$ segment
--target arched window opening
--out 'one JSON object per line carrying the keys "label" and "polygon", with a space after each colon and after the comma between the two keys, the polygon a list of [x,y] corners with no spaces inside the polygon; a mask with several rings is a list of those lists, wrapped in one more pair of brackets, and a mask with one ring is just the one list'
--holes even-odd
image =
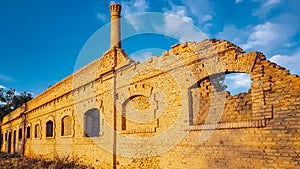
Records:
{"label": "arched window opening", "polygon": [[39,132],[40,134],[39,128],[39,124],[36,124],[34,128],[34,138],[39,138]]}
{"label": "arched window opening", "polygon": [[20,127],[19,132],[18,139],[21,140],[22,138],[22,129]]}
{"label": "arched window opening", "polygon": [[61,135],[64,136],[68,136],[72,134],[72,118],[70,116],[66,116],[62,118],[61,129]]}
{"label": "arched window opening", "polygon": [[13,145],[17,144],[16,143],[16,138],[17,140],[16,136],[17,138],[16,130],[14,130],[13,133]]}
{"label": "arched window opening", "polygon": [[98,109],[94,108],[89,110],[84,114],[84,132],[86,137],[99,137],[100,129],[100,113]]}
{"label": "arched window opening", "polygon": [[30,138],[31,133],[30,132],[30,126],[28,126],[26,132],[26,138]]}
{"label": "arched window opening", "polygon": [[233,73],[229,74],[226,74],[225,79],[225,84],[227,87],[227,91],[229,91],[231,95],[235,95],[244,92],[248,92],[248,91],[251,87],[251,82],[250,75],[245,73]]}
{"label": "arched window opening", "polygon": [[[121,121],[122,119],[121,128],[123,130],[128,130],[128,124],[126,123],[129,123],[129,126],[135,126],[138,128],[137,124],[130,125],[130,121],[127,120],[127,116],[130,115],[131,112],[140,112],[142,113],[147,112],[149,111],[151,107],[151,103],[149,99],[149,97],[142,95],[133,95],[125,100],[122,105],[122,116]],[[157,118],[156,117],[156,115],[153,111],[153,117]],[[144,118],[141,116],[135,116],[138,118]]]}
{"label": "arched window opening", "polygon": [[12,133],[10,132],[8,132],[7,148],[9,154],[10,153],[12,152]]}
{"label": "arched window opening", "polygon": [[48,121],[46,124],[46,137],[53,137],[53,122],[52,121]]}
{"label": "arched window opening", "polygon": [[3,135],[3,134],[1,134],[0,143],[0,151],[2,148],[4,140]]}

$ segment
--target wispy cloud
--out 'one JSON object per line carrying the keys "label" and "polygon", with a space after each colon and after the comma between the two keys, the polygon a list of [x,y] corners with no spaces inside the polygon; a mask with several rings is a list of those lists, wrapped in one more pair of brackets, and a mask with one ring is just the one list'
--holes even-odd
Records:
{"label": "wispy cloud", "polygon": [[2,85],[0,85],[0,89],[3,88],[1,89],[6,89],[6,87]]}
{"label": "wispy cloud", "polygon": [[148,51],[143,51],[145,52],[138,52],[131,55],[130,54],[130,58],[132,58],[134,60],[141,62],[143,62],[152,56],[153,56],[152,52]]}
{"label": "wispy cloud", "polygon": [[236,45],[240,45],[246,42],[250,33],[251,29],[252,28],[248,27],[242,29],[238,29],[235,25],[229,24],[227,25],[225,25],[222,32],[217,33],[216,38],[221,39],[229,40],[230,41],[236,44]]}
{"label": "wispy cloud", "polygon": [[271,10],[276,7],[277,7],[280,2],[281,4],[281,0],[267,0],[263,1],[263,2],[260,8],[254,11],[253,15],[256,16],[262,17],[266,17],[266,16],[270,11]]}
{"label": "wispy cloud", "polygon": [[206,22],[213,20],[212,19],[212,15],[205,15],[201,21]]}
{"label": "wispy cloud", "polygon": [[165,49],[159,48],[147,48],[145,49],[140,50],[133,52],[135,53],[130,54],[129,57],[134,60],[141,62],[143,62],[150,58],[151,57],[156,56],[160,56],[164,51],[165,53]]}
{"label": "wispy cloud", "polygon": [[97,18],[103,22],[107,22],[109,18],[109,17],[104,14],[100,13],[97,13]]}
{"label": "wispy cloud", "polygon": [[239,3],[243,1],[244,0],[237,0],[234,2]]}
{"label": "wispy cloud", "polygon": [[129,0],[131,1],[126,1],[121,3],[122,5],[122,10],[124,15],[128,15],[138,13],[146,12],[149,7],[149,3],[145,0]]}
{"label": "wispy cloud", "polygon": [[[203,0],[199,1],[191,0],[182,0],[182,3],[187,7],[188,11],[190,11],[194,16],[198,18],[200,23],[206,22],[212,19],[213,11],[213,2],[209,0]],[[209,20],[205,19],[204,20],[202,19],[209,16],[210,18]]]}
{"label": "wispy cloud", "polygon": [[262,6],[262,8],[268,8],[280,3],[280,0],[267,0]]}
{"label": "wispy cloud", "polygon": [[214,2],[209,0],[203,0],[199,1],[191,0],[181,0],[184,5],[187,9],[187,13],[193,18],[194,18],[194,24],[204,30],[202,31],[208,32],[213,25],[213,17],[215,13],[214,12]]}
{"label": "wispy cloud", "polygon": [[0,81],[9,82],[15,81],[14,80],[14,79],[8,76],[0,74]]}

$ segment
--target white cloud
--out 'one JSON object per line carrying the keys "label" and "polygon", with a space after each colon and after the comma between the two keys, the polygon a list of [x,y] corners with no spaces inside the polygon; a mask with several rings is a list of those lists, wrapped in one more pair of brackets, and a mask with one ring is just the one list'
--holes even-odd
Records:
{"label": "white cloud", "polygon": [[237,0],[234,2],[239,3],[243,1],[244,0]]}
{"label": "white cloud", "polygon": [[225,83],[227,86],[227,90],[230,91],[231,94],[236,94],[242,92],[247,92],[250,87],[252,81],[251,80],[249,74],[241,73],[235,73],[227,75],[226,74]]}
{"label": "white cloud", "polygon": [[212,30],[209,28],[213,26],[213,17],[215,14],[215,6],[213,1],[209,0],[181,0],[184,5],[187,9],[187,13],[192,17],[193,17],[194,23],[196,25],[200,28],[205,32],[208,33]]}
{"label": "white cloud", "polygon": [[133,4],[133,6],[137,11],[138,12],[142,12],[146,11],[149,7],[148,8],[148,4],[146,0],[135,0]]}
{"label": "white cloud", "polygon": [[148,51],[143,51],[145,52],[137,52],[131,55],[130,54],[130,58],[132,58],[134,60],[141,62],[143,62],[149,58],[153,56],[152,52]]}
{"label": "white cloud", "polygon": [[127,2],[122,2],[122,10],[124,15],[128,15],[137,13],[141,13],[147,11],[148,7],[149,9],[148,2],[145,0],[131,0]]}
{"label": "white cloud", "polygon": [[[128,2],[122,2],[123,10],[124,15],[130,15],[131,16],[125,17],[128,22],[135,30],[135,31],[139,31],[148,30],[152,28],[157,32],[162,34],[176,38],[181,42],[186,41],[199,41],[205,39],[206,35],[200,31],[193,25],[194,21],[188,14],[189,9],[185,6],[180,6],[174,5],[170,0],[169,2],[171,9],[163,8],[164,14],[159,18],[146,18],[141,15],[131,15],[129,14],[134,14],[138,13],[145,12],[149,9],[149,3],[145,0],[131,0]],[[212,20],[212,15],[208,14],[201,18],[202,22],[206,22]],[[158,17],[159,13],[153,15],[153,17]],[[211,24],[207,23],[208,28]]]}
{"label": "white cloud", "polygon": [[278,6],[278,4],[282,1],[280,0],[267,0],[263,2],[261,6],[261,7],[254,11],[253,15],[261,17],[266,17],[266,15],[267,15],[269,11]]}
{"label": "white cloud", "polygon": [[294,33],[288,26],[274,23],[266,22],[265,24],[261,24],[254,27],[248,38],[246,43],[241,45],[241,47],[245,50],[253,49],[256,50],[260,50],[265,53],[266,53],[270,52],[278,47],[281,47],[290,46],[291,42],[288,41],[289,39]]}
{"label": "white cloud", "polygon": [[291,73],[300,74],[300,50],[298,50],[298,51],[291,55],[290,56],[286,55],[278,55],[280,54],[275,55],[270,58],[270,61],[274,62],[287,69],[291,71]]}
{"label": "white cloud", "polygon": [[179,41],[183,42],[186,41],[200,41],[206,38],[206,35],[202,32],[201,31],[196,29],[196,27],[192,24],[188,22],[192,21],[187,17],[184,17],[180,18],[177,16],[173,14],[166,14],[164,18],[164,24],[159,27],[157,27],[157,30],[162,32],[162,33],[170,36],[177,37]]}
{"label": "white cloud", "polygon": [[[155,27],[157,31],[170,36],[177,37],[179,41],[183,42],[186,41],[198,41],[202,40],[206,38],[206,35],[195,27],[193,24],[193,19],[187,15],[187,8],[184,6],[180,6],[172,5],[172,9],[170,10],[164,9],[165,13],[163,20],[163,24]],[[208,15],[207,19],[210,19]]]}
{"label": "white cloud", "polygon": [[[146,12],[149,8],[149,5],[147,1],[145,0],[133,0],[126,2],[122,2],[122,9],[124,16],[133,14]],[[145,24],[142,18],[139,17],[139,15],[135,15],[137,16],[126,17],[126,20],[132,25],[135,30],[140,30],[143,26],[144,28]]]}
{"label": "white cloud", "polygon": [[180,6],[172,5],[172,9],[171,10],[163,9],[165,10],[165,14],[168,14],[176,16],[182,19],[183,21],[193,23],[193,19],[192,18],[187,16],[187,8],[184,6]]}
{"label": "white cloud", "polygon": [[242,73],[235,73],[230,76],[225,77],[230,81],[231,81],[231,88],[236,89],[236,88],[245,87],[249,87],[251,83],[251,79],[250,79],[248,74]]}

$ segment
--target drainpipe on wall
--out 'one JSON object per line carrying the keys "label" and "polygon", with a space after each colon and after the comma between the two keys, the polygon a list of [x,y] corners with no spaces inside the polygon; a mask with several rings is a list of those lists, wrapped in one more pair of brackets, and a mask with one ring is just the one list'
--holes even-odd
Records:
{"label": "drainpipe on wall", "polygon": [[117,52],[116,48],[113,49],[114,55],[114,59],[113,76],[113,116],[114,122],[113,126],[114,130],[113,151],[113,169],[116,169],[117,167],[117,136],[117,116],[116,103],[117,98],[116,85],[116,69],[115,71],[116,65]]}

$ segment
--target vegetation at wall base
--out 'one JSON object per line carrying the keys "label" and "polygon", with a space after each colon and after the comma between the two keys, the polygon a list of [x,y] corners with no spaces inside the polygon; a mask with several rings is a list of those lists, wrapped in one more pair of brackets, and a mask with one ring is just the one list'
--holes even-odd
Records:
{"label": "vegetation at wall base", "polygon": [[93,169],[93,167],[81,165],[76,163],[76,162],[69,159],[70,158],[66,158],[60,159],[58,158],[54,160],[48,161],[40,159],[36,159],[27,157],[21,157],[20,155],[14,154],[9,154],[0,152],[0,168],[3,169],[29,169]]}

